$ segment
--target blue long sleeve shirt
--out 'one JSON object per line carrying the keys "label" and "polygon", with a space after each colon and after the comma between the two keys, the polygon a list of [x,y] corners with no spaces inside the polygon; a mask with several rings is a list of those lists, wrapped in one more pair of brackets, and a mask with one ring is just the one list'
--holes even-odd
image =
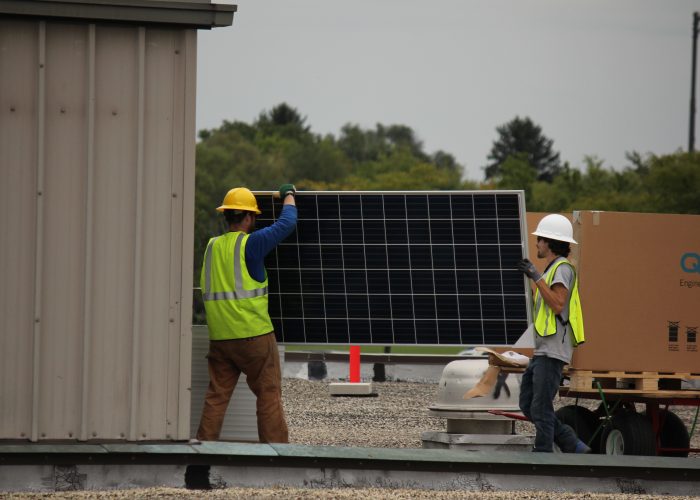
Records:
{"label": "blue long sleeve shirt", "polygon": [[268,253],[293,232],[296,225],[297,217],[297,208],[293,205],[284,205],[279,218],[272,225],[252,232],[248,238],[246,245],[245,254],[246,263],[250,276],[256,280],[262,282],[265,278],[265,273],[264,260]]}

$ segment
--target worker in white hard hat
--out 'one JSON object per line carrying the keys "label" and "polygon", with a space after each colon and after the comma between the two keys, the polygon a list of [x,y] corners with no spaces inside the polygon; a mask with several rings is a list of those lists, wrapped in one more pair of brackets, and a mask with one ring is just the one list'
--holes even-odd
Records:
{"label": "worker in white hard hat", "polygon": [[[207,357],[210,380],[195,441],[215,441],[219,438],[226,410],[241,372],[246,375],[247,384],[256,397],[258,437],[261,443],[288,443],[288,430],[282,405],[280,360],[272,323],[268,311],[268,279],[264,264],[265,256],[293,231],[296,223],[295,187],[291,184],[283,184],[278,191],[284,207],[277,220],[271,226],[255,231],[256,217],[261,213],[254,195],[248,188],[240,187],[229,190],[217,211],[222,212],[229,226],[227,233],[210,239],[205,252],[200,281],[202,290],[210,341],[209,351]],[[188,488],[209,489],[209,466],[191,466],[187,470],[185,478]]]}
{"label": "worker in white hard hat", "polygon": [[518,264],[518,269],[534,282],[535,288],[533,307],[535,352],[522,379],[519,403],[521,410],[535,424],[536,434],[533,451],[540,452],[552,452],[555,441],[563,452],[590,453],[589,445],[580,441],[571,427],[558,421],[554,411],[553,401],[559,389],[564,366],[571,362],[574,347],[584,342],[584,332],[576,269],[567,259],[570,252],[570,244],[575,244],[571,222],[563,215],[549,214],[542,219],[533,233],[537,238],[537,258],[544,260],[545,268],[542,275],[529,259],[522,259]]}

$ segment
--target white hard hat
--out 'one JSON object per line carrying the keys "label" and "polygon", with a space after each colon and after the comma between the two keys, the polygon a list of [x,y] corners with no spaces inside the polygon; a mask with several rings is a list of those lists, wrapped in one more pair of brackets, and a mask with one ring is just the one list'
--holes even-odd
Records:
{"label": "white hard hat", "polygon": [[577,244],[577,243],[573,238],[573,228],[571,222],[564,216],[557,214],[551,214],[544,217],[539,223],[536,229],[537,230],[531,234],[538,236],[554,240],[562,241]]}

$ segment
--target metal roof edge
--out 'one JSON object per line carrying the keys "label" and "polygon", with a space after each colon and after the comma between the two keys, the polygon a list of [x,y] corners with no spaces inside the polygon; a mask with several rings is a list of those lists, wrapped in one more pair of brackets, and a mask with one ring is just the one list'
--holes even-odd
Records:
{"label": "metal roof edge", "polygon": [[142,0],[95,0],[91,1],[83,0],[62,1],[58,0],[0,0],[0,16],[16,16],[28,18],[36,18],[86,22],[121,22],[125,23],[167,25],[185,28],[208,29],[232,25],[234,14],[237,10],[237,5],[193,2]]}

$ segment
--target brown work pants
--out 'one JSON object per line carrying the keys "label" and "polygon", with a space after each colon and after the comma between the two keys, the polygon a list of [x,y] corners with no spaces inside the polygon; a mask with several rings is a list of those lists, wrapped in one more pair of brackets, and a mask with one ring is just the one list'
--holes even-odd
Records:
{"label": "brown work pants", "polygon": [[206,395],[200,424],[197,434],[197,439],[205,441],[215,441],[219,438],[226,410],[241,372],[246,375],[248,385],[256,397],[258,435],[260,442],[275,443],[288,443],[288,430],[285,420],[281,396],[281,373],[279,355],[274,333],[264,335],[245,339],[210,341],[209,352],[207,356],[210,381]]}

